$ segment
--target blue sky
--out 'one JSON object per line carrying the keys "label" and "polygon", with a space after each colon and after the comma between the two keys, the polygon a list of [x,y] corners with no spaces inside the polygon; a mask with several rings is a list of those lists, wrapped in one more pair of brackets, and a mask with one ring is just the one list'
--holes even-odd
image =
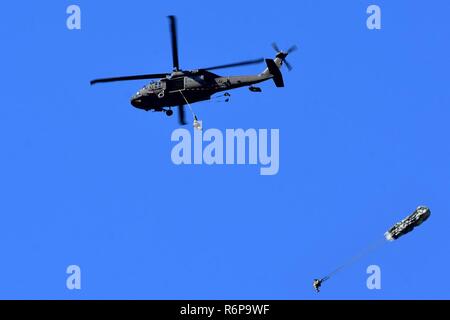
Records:
{"label": "blue sky", "polygon": [[[108,1],[4,2],[0,18],[2,87],[0,115],[1,158],[0,175],[0,251],[0,298],[224,299],[448,299],[450,281],[445,275],[450,268],[448,229],[450,224],[449,73],[450,39],[449,1],[376,1],[292,1],[281,4],[257,1],[170,1],[129,1],[125,4]],[[89,86],[89,80],[97,77],[171,71],[171,59],[167,17],[170,13],[178,16],[180,67],[187,69],[275,55],[269,44],[275,40],[284,49],[296,43],[300,49],[288,58],[294,66],[293,72],[284,71],[286,87],[278,90],[270,81],[262,85],[263,93],[251,93],[245,88],[233,91],[230,104],[203,102],[193,107],[206,126],[224,130],[228,128],[276,128],[280,130],[280,170],[277,176],[260,176],[258,166],[174,166],[171,161],[171,132],[177,128],[177,121],[158,113],[146,113],[130,106],[129,98],[145,81]],[[325,283],[320,296],[312,292],[311,279],[325,275],[381,236],[387,228],[413,211],[419,203],[431,207],[432,217],[413,233],[369,255]],[[70,32],[66,27],[66,7],[71,4],[81,5],[83,29]],[[366,7],[377,3],[382,9],[382,30],[372,32],[366,28]],[[82,271],[82,290],[70,291],[65,288],[67,265],[78,264]],[[382,290],[368,290],[366,268],[373,263],[382,267]],[[260,73],[263,65],[220,71],[223,75]]]}

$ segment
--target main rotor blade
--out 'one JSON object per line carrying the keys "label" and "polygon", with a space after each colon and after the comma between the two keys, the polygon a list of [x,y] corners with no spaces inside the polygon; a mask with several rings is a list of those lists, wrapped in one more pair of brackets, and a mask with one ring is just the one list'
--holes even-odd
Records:
{"label": "main rotor blade", "polygon": [[172,49],[173,67],[174,71],[178,71],[179,69],[179,62],[178,51],[177,38],[176,17],[172,15],[170,16],[168,16],[168,17],[170,21],[170,25],[171,41]]}
{"label": "main rotor blade", "polygon": [[139,80],[146,79],[150,79],[163,78],[170,74],[165,73],[161,73],[159,74],[146,74],[142,75],[126,76],[107,78],[93,79],[95,80],[90,81],[90,84],[93,85],[97,83],[113,82],[120,81]]}
{"label": "main rotor blade", "polygon": [[227,68],[242,66],[248,65],[257,64],[264,62],[264,60],[263,58],[259,58],[259,59],[250,60],[246,61],[228,64],[210,67],[206,68],[201,68],[204,70],[211,70]]}
{"label": "main rotor blade", "polygon": [[186,125],[187,123],[185,119],[184,105],[179,105],[178,108],[179,121],[180,125]]}

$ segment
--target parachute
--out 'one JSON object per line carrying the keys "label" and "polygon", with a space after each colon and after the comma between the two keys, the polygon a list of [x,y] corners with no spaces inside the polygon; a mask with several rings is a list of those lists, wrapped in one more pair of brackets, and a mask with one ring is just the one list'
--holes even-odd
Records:
{"label": "parachute", "polygon": [[413,213],[401,221],[397,223],[385,233],[385,238],[389,241],[393,241],[410,232],[416,227],[418,226],[428,219],[431,214],[430,209],[424,206],[419,206]]}
{"label": "parachute", "polygon": [[384,240],[393,241],[401,237],[410,232],[415,228],[420,225],[430,217],[431,213],[430,209],[425,206],[419,206],[414,212],[404,219],[397,223],[388,230],[384,235],[385,239],[381,241],[377,241],[369,246],[364,250],[350,259],[344,264],[340,266],[327,275],[323,277],[318,279],[314,279],[313,285],[317,292],[319,292],[320,286],[326,281],[339,272],[343,269],[351,265],[360,259],[376,249],[377,249],[387,241]]}

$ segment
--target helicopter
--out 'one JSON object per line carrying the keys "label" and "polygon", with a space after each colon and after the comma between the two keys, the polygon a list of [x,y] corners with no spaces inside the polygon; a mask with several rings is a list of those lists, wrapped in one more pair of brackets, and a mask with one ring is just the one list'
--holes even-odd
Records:
{"label": "helicopter", "polygon": [[[293,68],[286,60],[287,56],[298,48],[294,45],[286,51],[281,51],[275,43],[271,45],[277,53],[274,59],[266,59],[262,58],[192,70],[181,70],[179,62],[176,17],[169,15],[173,68],[171,73],[158,73],[95,79],[90,81],[90,85],[109,82],[151,79],[157,79],[146,85],[131,97],[131,106],[148,111],[164,112],[168,117],[173,115],[173,107],[178,107],[179,122],[182,126],[186,124],[184,107],[193,103],[210,99],[213,94],[247,86],[251,92],[262,92],[260,88],[253,85],[271,79],[272,79],[277,87],[284,87],[284,82],[280,69],[284,62],[289,71]],[[265,62],[267,67],[260,73],[255,75],[221,76],[210,71],[215,70],[257,64]],[[194,115],[194,123],[198,118]],[[229,92],[224,95],[230,97]]]}

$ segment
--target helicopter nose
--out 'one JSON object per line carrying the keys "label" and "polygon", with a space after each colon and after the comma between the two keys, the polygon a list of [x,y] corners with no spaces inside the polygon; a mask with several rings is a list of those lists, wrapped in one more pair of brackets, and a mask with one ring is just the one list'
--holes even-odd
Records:
{"label": "helicopter nose", "polygon": [[132,106],[137,107],[141,106],[142,102],[141,98],[139,97],[132,97],[130,102]]}

